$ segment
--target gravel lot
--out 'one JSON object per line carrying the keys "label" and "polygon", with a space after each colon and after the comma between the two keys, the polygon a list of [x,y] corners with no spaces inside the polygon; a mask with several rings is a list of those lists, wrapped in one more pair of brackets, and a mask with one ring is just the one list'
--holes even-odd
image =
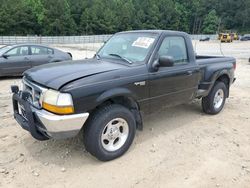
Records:
{"label": "gravel lot", "polygon": [[[133,144],[127,153],[119,159],[105,163],[97,161],[85,151],[82,143],[81,136],[71,139],[58,141],[52,140],[42,142],[34,140],[29,133],[21,129],[12,117],[11,94],[9,90],[11,84],[20,84],[20,78],[5,78],[0,80],[0,187],[101,187],[135,187],[169,187],[173,188],[194,187],[233,187],[250,187],[250,94],[250,65],[248,61],[250,54],[250,42],[235,42],[231,44],[222,44],[221,48],[224,54],[237,57],[236,83],[232,86],[230,97],[227,101],[224,110],[216,116],[207,115],[202,112],[199,99],[191,104],[174,107],[148,116],[142,133],[138,131]],[[194,42],[197,54],[220,54],[220,44],[216,42]],[[63,50],[72,52],[74,59],[80,59],[94,54],[82,46],[58,46]]]}

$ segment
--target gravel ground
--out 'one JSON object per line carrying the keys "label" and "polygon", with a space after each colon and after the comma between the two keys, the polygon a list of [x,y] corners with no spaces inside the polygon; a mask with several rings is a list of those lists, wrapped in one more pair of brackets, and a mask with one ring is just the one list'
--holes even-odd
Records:
{"label": "gravel ground", "polygon": [[[224,110],[216,116],[207,115],[202,112],[199,99],[191,104],[183,105],[167,109],[148,116],[145,122],[143,132],[137,132],[133,145],[125,155],[113,161],[104,163],[98,161],[87,153],[84,149],[80,135],[73,139],[56,141],[52,140],[42,142],[34,140],[29,133],[21,129],[12,117],[11,95],[9,91],[10,84],[20,84],[20,78],[5,78],[0,80],[0,187],[46,187],[91,187],[136,187],[169,187],[173,188],[192,187],[227,187],[236,187],[247,188],[250,184],[250,114],[249,110],[250,104],[250,65],[247,60],[250,55],[250,42],[235,42],[231,44],[222,44],[222,48],[225,55],[232,55],[237,57],[236,83],[232,86],[230,97],[227,101]],[[217,42],[206,42],[200,43],[195,40],[197,54],[213,54],[220,55]],[[85,58],[88,53],[81,48],[66,46],[59,46],[63,50],[72,52],[74,59]]]}

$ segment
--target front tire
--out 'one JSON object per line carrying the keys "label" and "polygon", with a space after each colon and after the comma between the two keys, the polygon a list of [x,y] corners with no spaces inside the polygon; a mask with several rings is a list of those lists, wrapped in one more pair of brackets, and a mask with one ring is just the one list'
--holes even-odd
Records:
{"label": "front tire", "polygon": [[85,127],[84,132],[84,142],[86,150],[98,159],[102,161],[107,161],[112,160],[119,157],[125,153],[129,148],[133,141],[135,135],[136,127],[136,122],[134,116],[131,111],[123,106],[116,104],[105,106],[99,109],[95,112],[93,114],[88,121]]}
{"label": "front tire", "polygon": [[211,91],[210,92],[208,96],[202,98],[202,107],[204,112],[208,114],[217,114],[223,109],[227,95],[228,95],[228,90],[224,82],[215,82],[215,84]]}

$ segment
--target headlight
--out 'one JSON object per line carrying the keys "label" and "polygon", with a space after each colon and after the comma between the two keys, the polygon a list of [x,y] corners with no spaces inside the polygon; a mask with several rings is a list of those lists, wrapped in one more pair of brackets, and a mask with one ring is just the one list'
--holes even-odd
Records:
{"label": "headlight", "polygon": [[41,97],[41,103],[43,108],[51,112],[58,114],[70,114],[74,113],[73,101],[71,95],[67,93],[61,93],[57,91],[53,90],[48,90],[44,92]]}

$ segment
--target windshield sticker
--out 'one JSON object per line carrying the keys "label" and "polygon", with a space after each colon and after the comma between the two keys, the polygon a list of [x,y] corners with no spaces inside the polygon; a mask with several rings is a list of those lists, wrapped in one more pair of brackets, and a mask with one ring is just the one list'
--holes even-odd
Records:
{"label": "windshield sticker", "polygon": [[155,39],[154,38],[144,37],[140,37],[135,41],[133,42],[132,46],[137,47],[144,48],[148,49],[146,48],[150,48],[148,47],[153,43]]}

